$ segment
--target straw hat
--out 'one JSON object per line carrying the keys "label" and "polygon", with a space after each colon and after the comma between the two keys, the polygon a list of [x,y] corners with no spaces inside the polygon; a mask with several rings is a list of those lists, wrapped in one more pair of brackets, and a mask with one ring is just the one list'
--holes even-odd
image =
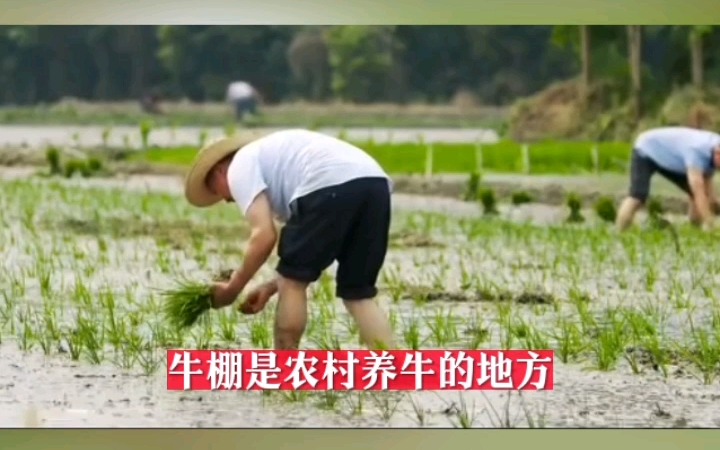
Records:
{"label": "straw hat", "polygon": [[207,207],[219,202],[222,198],[212,193],[206,184],[206,180],[209,173],[216,164],[232,153],[239,150],[246,145],[260,137],[261,133],[239,133],[232,136],[220,138],[213,141],[201,148],[195,158],[186,176],[185,183],[185,196],[189,203],[198,207]]}

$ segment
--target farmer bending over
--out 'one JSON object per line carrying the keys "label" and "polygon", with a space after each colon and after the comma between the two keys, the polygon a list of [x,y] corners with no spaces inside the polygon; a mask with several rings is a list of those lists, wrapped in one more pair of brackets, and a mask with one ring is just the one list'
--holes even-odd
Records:
{"label": "farmer bending over", "polygon": [[689,197],[689,206],[688,215],[692,223],[707,229],[711,228],[714,214],[717,204],[712,182],[712,178],[716,167],[720,164],[720,135],[707,131],[683,127],[667,127],[648,130],[640,134],[635,141],[631,156],[629,196],[621,203],[615,223],[620,230],[626,229],[632,222],[634,215],[645,203],[649,195],[651,177],[657,172],[683,190]]}
{"label": "farmer bending over", "polygon": [[[362,341],[370,348],[393,348],[392,332],[387,318],[373,299],[377,294],[376,282],[387,252],[391,207],[392,182],[376,161],[360,149],[340,140],[315,132],[303,130],[284,130],[253,139],[240,135],[215,141],[200,150],[187,176],[185,188],[186,199],[193,205],[204,208],[223,200],[236,203],[249,222],[251,233],[243,263],[227,283],[217,283],[213,286],[214,308],[230,306],[267,259],[277,242],[279,261],[276,278],[249,292],[239,310],[246,314],[259,313],[275,293],[279,292],[274,331],[275,349],[297,349],[307,321],[307,286],[316,281],[324,270],[337,260],[337,296],[343,299],[346,309],[357,323]],[[274,216],[285,224],[278,235],[273,220]]]}

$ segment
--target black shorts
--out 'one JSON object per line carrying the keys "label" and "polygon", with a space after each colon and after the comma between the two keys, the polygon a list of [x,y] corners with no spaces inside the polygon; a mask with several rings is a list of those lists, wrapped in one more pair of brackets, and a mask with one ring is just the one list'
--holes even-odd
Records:
{"label": "black shorts", "polygon": [[235,109],[237,117],[242,117],[247,113],[254,114],[256,110],[256,100],[253,98],[245,98],[234,101]]}
{"label": "black shorts", "polygon": [[346,300],[356,300],[376,297],[377,293],[376,283],[387,253],[391,213],[391,195],[387,178],[360,178],[343,184],[322,189],[298,198],[291,206],[291,216],[281,231],[278,246],[279,263],[276,271],[284,277],[308,283],[316,281],[324,270],[338,260],[336,296]]}
{"label": "black shorts", "polygon": [[689,185],[687,175],[669,171],[661,167],[650,158],[639,153],[637,149],[633,149],[631,157],[630,170],[630,184],[629,195],[634,198],[644,203],[647,199],[649,195],[651,178],[657,172],[692,197],[692,192]]}

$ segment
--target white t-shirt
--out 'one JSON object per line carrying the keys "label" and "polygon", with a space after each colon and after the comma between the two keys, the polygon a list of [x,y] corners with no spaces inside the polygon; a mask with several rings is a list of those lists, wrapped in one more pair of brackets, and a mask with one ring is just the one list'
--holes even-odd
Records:
{"label": "white t-shirt", "polygon": [[276,217],[285,222],[290,216],[290,205],[293,200],[326,187],[337,185],[359,178],[370,177],[380,177],[388,179],[388,186],[392,190],[393,185],[390,178],[373,158],[361,149],[339,139],[316,132],[302,129],[292,129],[271,133],[243,147],[234,157],[228,169],[228,183],[232,197],[244,215],[258,194],[265,191]]}
{"label": "white t-shirt", "polygon": [[243,81],[237,81],[229,84],[227,92],[227,99],[230,101],[240,100],[252,97],[254,91],[251,85]]}

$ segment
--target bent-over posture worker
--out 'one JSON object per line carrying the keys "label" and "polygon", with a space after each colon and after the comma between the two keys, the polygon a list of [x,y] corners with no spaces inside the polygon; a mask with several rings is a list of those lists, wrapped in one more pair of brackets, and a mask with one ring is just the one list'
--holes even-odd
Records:
{"label": "bent-over posture worker", "polygon": [[636,138],[631,155],[629,195],[623,201],[618,211],[616,225],[620,230],[624,230],[631,224],[635,214],[646,202],[649,195],[651,178],[657,172],[688,194],[689,200],[688,215],[692,223],[707,229],[712,227],[714,214],[717,208],[717,203],[712,181],[715,170],[720,164],[720,135],[714,132],[684,127],[666,127],[648,130],[642,133]]}
{"label": "bent-over posture worker", "polygon": [[[254,314],[262,310],[274,294],[278,293],[274,332],[276,349],[297,349],[305,329],[307,320],[307,289],[333,261],[337,261],[337,295],[358,325],[361,341],[371,348],[394,348],[392,332],[387,318],[374,299],[377,294],[376,282],[387,252],[390,226],[392,181],[376,161],[362,150],[344,141],[313,131],[294,129],[275,132],[252,140],[241,135],[218,140],[200,150],[186,178],[185,196],[192,205],[206,207],[224,200],[236,203],[249,222],[251,233],[242,266],[234,272],[230,280],[213,285],[215,308],[230,306],[270,255],[277,242],[279,261],[276,278],[249,292],[239,309],[244,313]],[[278,234],[273,218],[285,223]]]}

